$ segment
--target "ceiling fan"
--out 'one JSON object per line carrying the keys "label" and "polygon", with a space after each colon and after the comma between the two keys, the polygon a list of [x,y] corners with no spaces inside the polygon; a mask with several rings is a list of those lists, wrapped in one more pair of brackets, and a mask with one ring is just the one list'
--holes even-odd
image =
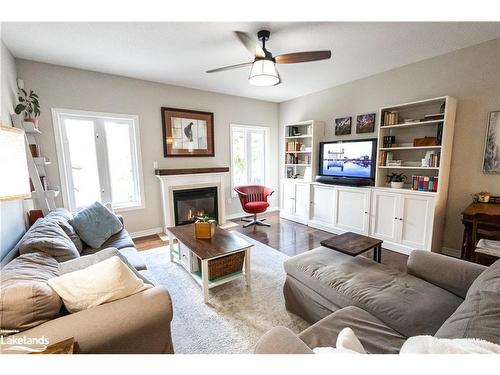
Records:
{"label": "ceiling fan", "polygon": [[206,71],[206,73],[213,73],[250,66],[252,66],[249,78],[250,83],[257,86],[274,86],[281,83],[281,79],[279,73],[276,68],[276,64],[286,64],[299,63],[330,59],[331,55],[331,50],[326,50],[290,53],[274,56],[266,49],[265,45],[270,36],[270,31],[266,30],[262,30],[257,33],[258,40],[262,43],[262,47],[248,33],[237,31],[232,32],[246,48],[251,53],[255,56],[254,61],[227,66]]}

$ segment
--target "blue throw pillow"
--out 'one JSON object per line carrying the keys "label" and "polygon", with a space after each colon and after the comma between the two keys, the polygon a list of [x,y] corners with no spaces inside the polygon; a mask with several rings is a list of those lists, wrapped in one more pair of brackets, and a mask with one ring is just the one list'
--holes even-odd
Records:
{"label": "blue throw pillow", "polygon": [[80,238],[92,248],[98,248],[113,235],[121,231],[124,228],[122,224],[115,214],[110,211],[99,202],[96,202],[82,209],[75,214],[73,219],[68,221],[75,230]]}

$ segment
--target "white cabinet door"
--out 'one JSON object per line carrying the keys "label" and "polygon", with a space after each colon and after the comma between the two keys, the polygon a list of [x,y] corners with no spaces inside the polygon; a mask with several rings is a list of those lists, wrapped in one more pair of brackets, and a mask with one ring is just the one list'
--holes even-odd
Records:
{"label": "white cabinet door", "polygon": [[334,213],[335,195],[335,188],[326,186],[312,185],[311,194],[311,220],[318,223],[331,227],[333,226]]}
{"label": "white cabinet door", "polygon": [[369,231],[369,220],[370,202],[371,190],[360,188],[336,188],[336,212],[334,220],[334,226],[340,230],[353,232],[368,235]]}
{"label": "white cabinet door", "polygon": [[401,244],[415,249],[430,250],[432,238],[432,233],[434,210],[434,197],[411,195],[401,195],[401,200],[399,218],[401,225]]}
{"label": "white cabinet door", "polygon": [[310,203],[309,196],[310,184],[304,184],[296,183],[295,186],[295,210],[294,214],[298,217],[307,221],[309,218],[309,209]]}
{"label": "white cabinet door", "polygon": [[401,194],[382,191],[373,191],[372,204],[372,216],[371,229],[370,231],[371,235],[377,238],[393,242],[399,242],[400,232],[399,216],[400,210],[400,206],[399,202]]}
{"label": "white cabinet door", "polygon": [[285,213],[289,214],[293,214],[295,210],[295,184],[293,183],[287,182],[283,182],[283,188],[282,209]]}

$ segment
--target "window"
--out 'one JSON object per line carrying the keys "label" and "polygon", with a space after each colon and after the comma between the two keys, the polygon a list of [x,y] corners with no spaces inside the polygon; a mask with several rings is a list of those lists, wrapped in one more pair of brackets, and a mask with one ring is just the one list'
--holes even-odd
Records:
{"label": "window", "polygon": [[265,185],[267,178],[266,174],[268,169],[266,163],[268,139],[268,127],[262,127],[235,125],[231,125],[231,147],[232,163],[231,167],[232,175],[232,187],[248,184],[258,184]]}
{"label": "window", "polygon": [[115,210],[122,210],[140,208],[144,208],[142,192],[142,174],[140,166],[140,157],[138,129],[138,120],[137,116],[87,112],[70,110],[54,109],[53,116],[56,138],[56,142],[64,204],[71,210],[98,201],[103,203],[111,202]]}

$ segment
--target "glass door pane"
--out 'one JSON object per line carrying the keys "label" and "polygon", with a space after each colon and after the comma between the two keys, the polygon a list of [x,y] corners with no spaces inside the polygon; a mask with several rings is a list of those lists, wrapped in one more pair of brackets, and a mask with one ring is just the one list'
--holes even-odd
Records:
{"label": "glass door pane", "polygon": [[108,162],[110,178],[111,192],[111,198],[114,206],[138,201],[138,191],[137,182],[134,177],[135,171],[135,161],[133,157],[132,150],[133,141],[131,132],[132,128],[131,123],[108,121],[104,122],[105,127],[108,156]]}
{"label": "glass door pane", "polygon": [[68,175],[71,179],[69,192],[73,201],[74,208],[80,207],[101,200],[100,186],[97,160],[94,128],[95,124],[92,120],[65,118],[64,122],[69,158],[67,168],[69,168]]}
{"label": "glass door pane", "polygon": [[265,134],[262,130],[258,132],[250,132],[250,142],[251,164],[250,179],[249,183],[258,184],[264,185],[265,181]]}
{"label": "glass door pane", "polygon": [[233,180],[234,186],[243,185],[247,183],[247,171],[246,148],[246,134],[244,131],[234,130],[232,133],[233,159]]}

